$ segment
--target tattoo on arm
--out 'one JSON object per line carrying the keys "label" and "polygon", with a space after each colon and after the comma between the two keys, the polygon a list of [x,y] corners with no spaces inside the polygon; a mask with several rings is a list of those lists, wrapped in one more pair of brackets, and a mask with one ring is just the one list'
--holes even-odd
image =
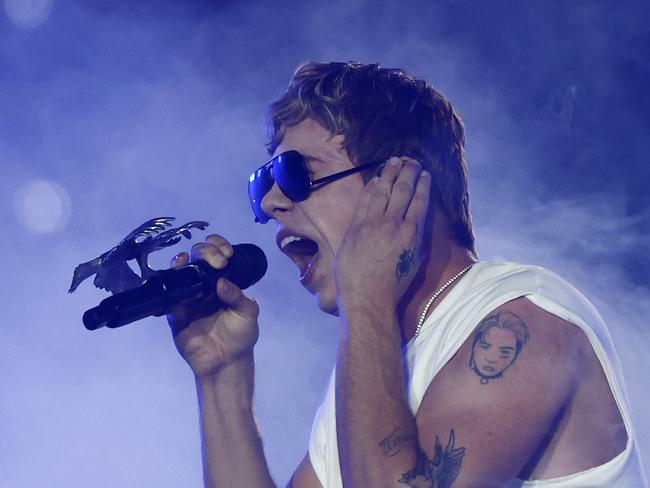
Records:
{"label": "tattoo on arm", "polygon": [[465,454],[465,447],[455,448],[455,434],[453,428],[446,446],[444,450],[437,435],[435,439],[434,454],[433,460],[429,459],[426,453],[420,449],[418,455],[418,459],[416,467],[410,471],[404,473],[398,482],[413,488],[450,488],[459,474],[463,458]]}
{"label": "tattoo on arm", "polygon": [[397,428],[387,437],[381,441],[378,445],[382,448],[384,456],[391,457],[399,453],[405,445],[416,443],[416,434],[401,428]]}
{"label": "tattoo on arm", "polygon": [[483,319],[475,332],[469,366],[480,378],[481,384],[486,384],[490,381],[501,378],[506,370],[515,362],[529,338],[528,328],[523,320],[513,313],[508,311],[501,311]]}
{"label": "tattoo on arm", "polygon": [[414,255],[413,250],[403,250],[399,258],[399,261],[396,267],[396,275],[398,279],[400,279],[406,276],[410,273],[411,269],[415,263],[415,259]]}

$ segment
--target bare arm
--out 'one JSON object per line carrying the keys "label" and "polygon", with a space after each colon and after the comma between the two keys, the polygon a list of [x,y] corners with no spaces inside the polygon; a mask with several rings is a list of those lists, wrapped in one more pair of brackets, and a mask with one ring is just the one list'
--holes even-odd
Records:
{"label": "bare arm", "polygon": [[[344,383],[336,390],[349,396],[347,402],[337,402],[337,425],[346,427],[339,429],[343,470],[348,486],[355,486],[362,481],[373,486],[451,487],[499,487],[518,476],[545,438],[561,418],[574,390],[581,366],[582,353],[577,347],[577,330],[569,324],[548,320],[544,313],[523,298],[504,305],[487,316],[453,358],[437,376],[429,387],[415,420],[406,404],[405,390],[397,391],[403,372],[400,360],[392,364],[377,361],[369,365],[377,350],[357,348],[356,353],[365,359],[364,367],[346,371],[358,383],[369,381],[363,389],[346,388]],[[520,339],[519,349],[513,333],[514,328]]]}
{"label": "bare arm", "polygon": [[[424,458],[431,462],[438,456],[441,464],[427,474],[434,480],[437,475],[445,478],[454,487],[498,487],[519,476],[529,462],[564,420],[583,367],[583,352],[579,329],[543,311],[523,297],[505,304],[484,317],[456,354],[429,385],[417,415],[418,437]],[[410,471],[407,476],[425,476],[420,472]],[[564,474],[580,470],[576,468]]]}
{"label": "bare arm", "polygon": [[206,487],[253,486],[263,488],[275,487],[268,470],[260,438],[252,412],[253,374],[253,358],[247,356],[227,366],[218,377],[204,378],[197,378],[197,392],[199,400],[204,479]]}
{"label": "bare arm", "polygon": [[[407,403],[405,373],[402,364],[399,330],[393,311],[373,307],[364,311],[358,309],[342,317],[342,326],[346,330],[341,335],[337,360],[336,395],[337,431],[341,469],[344,486],[396,486],[396,473],[406,471],[417,464],[418,451],[416,423]],[[380,323],[383,327],[375,327]]]}
{"label": "bare arm", "polygon": [[[472,487],[501,486],[520,472],[568,401],[577,377],[579,355],[575,354],[570,326],[556,326],[526,300],[527,308],[512,303],[485,318],[489,325],[500,324],[489,341],[474,343],[472,337],[437,377],[426,396],[416,420],[410,411],[406,395],[406,374],[401,353],[399,330],[395,311],[417,264],[428,200],[430,177],[410,160],[402,166],[392,159],[379,177],[370,181],[355,220],[348,230],[337,255],[335,266],[341,327],[336,382],[336,419],[341,472],[344,486],[400,487]],[[470,367],[470,353],[475,347],[496,352],[496,357],[477,359]]]}
{"label": "bare arm", "polygon": [[[262,445],[252,413],[252,403],[254,384],[253,347],[258,337],[257,320],[258,309],[256,304],[248,298],[233,284],[220,280],[217,289],[218,296],[228,307],[206,317],[196,304],[175,310],[173,315],[169,317],[176,347],[194,372],[199,403],[204,481],[206,488],[249,486],[264,488],[274,487],[264,456]],[[198,245],[193,248],[194,257],[205,259],[217,269],[226,265],[227,257],[218,245],[228,249],[224,240],[217,236],[209,236],[208,242],[212,241],[212,245]],[[185,254],[174,264],[181,267],[189,258]]]}
{"label": "bare arm", "polygon": [[[217,295],[227,306],[214,313],[207,307],[194,304],[178,308],[168,317],[177,349],[190,366],[195,376],[200,410],[200,420],[204,479],[206,488],[248,487],[263,488],[275,487],[268,468],[253,413],[252,404],[254,385],[254,370],[253,349],[258,337],[258,306],[231,283],[220,280],[217,287]],[[230,244],[220,236],[212,235],[204,243],[194,246],[192,250],[193,259],[204,259],[217,269],[225,267],[232,250]],[[320,488],[309,464],[304,461],[295,476],[294,488]],[[189,256],[183,253],[174,262],[173,266],[182,266],[188,262]]]}
{"label": "bare arm", "polygon": [[[407,471],[417,464],[418,450],[416,426],[406,398],[406,375],[402,363],[400,330],[396,313],[397,305],[413,277],[418,264],[432,178],[412,159],[391,158],[380,176],[370,180],[351,224],[338,251],[335,264],[337,299],[341,327],[336,372],[336,418],[339,455],[343,485],[347,487],[366,486],[395,486],[399,478],[395,474]],[[392,440],[383,442],[389,434],[395,436]]]}

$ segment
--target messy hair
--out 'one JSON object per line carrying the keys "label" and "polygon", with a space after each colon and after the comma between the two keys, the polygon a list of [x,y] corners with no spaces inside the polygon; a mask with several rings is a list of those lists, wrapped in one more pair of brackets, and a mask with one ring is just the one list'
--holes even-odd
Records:
{"label": "messy hair", "polygon": [[[464,149],[464,127],[461,119],[447,100],[424,81],[407,75],[403,70],[382,68],[378,65],[353,62],[307,62],[297,69],[286,91],[280,99],[270,105],[267,120],[268,141],[267,148],[271,155],[281,142],[287,129],[309,118],[314,119],[333,135],[343,135],[345,148],[351,160],[356,164],[385,159],[394,156],[409,156],[419,161],[432,175],[431,201],[437,201],[448,220],[451,237],[475,255],[473,230],[469,206],[469,197],[467,185],[467,168]],[[365,173],[363,179],[368,180],[373,173]]]}

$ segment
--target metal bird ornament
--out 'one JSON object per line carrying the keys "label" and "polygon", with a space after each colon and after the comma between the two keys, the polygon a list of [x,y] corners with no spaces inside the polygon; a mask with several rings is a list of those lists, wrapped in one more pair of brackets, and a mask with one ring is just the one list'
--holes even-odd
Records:
{"label": "metal bird ornament", "polygon": [[[114,294],[137,287],[157,272],[148,266],[148,256],[153,252],[177,244],[184,237],[191,240],[191,229],[197,229],[204,230],[210,223],[203,221],[192,221],[175,228],[169,228],[175,217],[158,217],[144,223],[130,233],[116,246],[93,260],[80,264],[75,268],[71,285],[68,293],[74,292],[80,283],[91,276],[96,275],[94,281],[95,286],[108,291]],[[127,262],[132,259],[136,260],[140,270],[140,276],[129,267]]]}

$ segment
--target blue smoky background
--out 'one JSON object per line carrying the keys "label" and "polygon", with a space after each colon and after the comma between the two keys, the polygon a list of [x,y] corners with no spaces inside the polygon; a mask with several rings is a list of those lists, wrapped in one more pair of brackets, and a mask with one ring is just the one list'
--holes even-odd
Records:
{"label": "blue smoky background", "polygon": [[[466,121],[471,197],[481,259],[498,258],[540,264],[562,274],[592,300],[608,323],[622,362],[642,453],[650,452],[647,375],[650,367],[649,287],[650,215],[650,137],[650,12],[647,1],[429,1],[331,0],[327,2],[180,1],[0,0],[0,121],[2,304],[0,355],[0,487],[170,487],[202,485],[195,386],[191,372],[175,351],[165,320],[150,318],[118,330],[85,331],[80,315],[106,295],[86,281],[72,296],[66,294],[75,266],[108,250],[133,228],[153,216],[174,215],[178,223],[198,219],[212,222],[207,232],[196,232],[192,243],[215,231],[235,242],[255,242],[266,250],[271,265],[266,277],[249,292],[261,303],[261,336],[257,349],[256,412],[272,474],[282,485],[305,453],[312,419],[335,359],[337,320],[320,313],[311,297],[300,287],[296,268],[275,247],[272,226],[254,225],[246,197],[246,176],[266,159],[263,123],[267,103],[281,94],[298,64],[308,60],[357,60],[401,68],[430,82],[449,98]],[[152,255],[154,266],[163,267],[179,247]]]}

